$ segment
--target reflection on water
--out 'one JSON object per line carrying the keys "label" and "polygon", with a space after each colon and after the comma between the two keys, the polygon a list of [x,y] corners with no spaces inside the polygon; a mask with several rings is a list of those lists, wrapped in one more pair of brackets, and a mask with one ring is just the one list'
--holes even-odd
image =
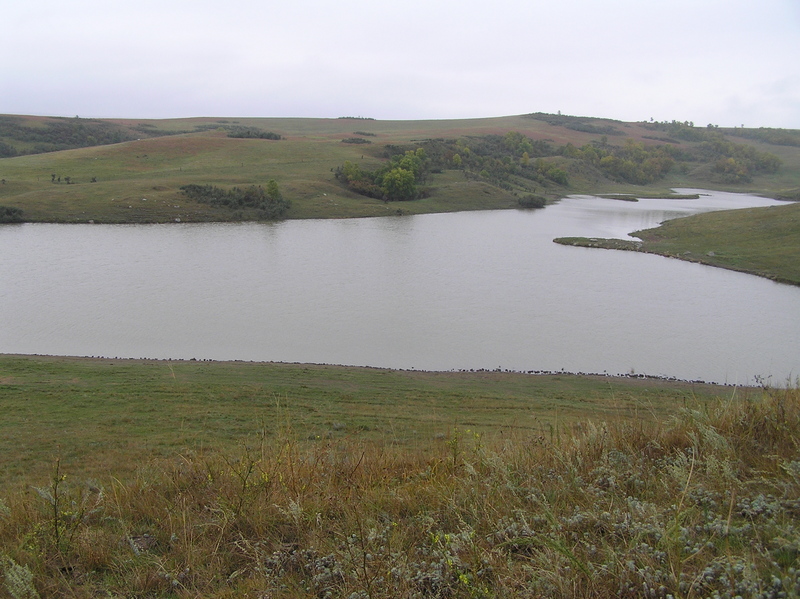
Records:
{"label": "reflection on water", "polygon": [[620,236],[690,212],[776,203],[751,196],[713,193],[698,200],[649,200],[636,203],[576,197],[539,211],[501,211],[349,220],[293,221],[272,224],[132,225],[25,225],[0,228],[0,305],[5,321],[0,333],[0,352],[133,357],[262,360],[332,363],[436,370],[493,368],[582,372],[641,373],[732,383],[752,382],[755,375],[772,376],[775,383],[800,375],[800,289],[741,274],[649,255],[559,246],[551,241],[556,236]]}

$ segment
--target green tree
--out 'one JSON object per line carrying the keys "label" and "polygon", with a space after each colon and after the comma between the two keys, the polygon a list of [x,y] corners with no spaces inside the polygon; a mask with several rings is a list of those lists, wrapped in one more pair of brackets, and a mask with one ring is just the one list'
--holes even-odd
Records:
{"label": "green tree", "polygon": [[390,200],[408,200],[414,198],[416,192],[415,183],[415,177],[413,172],[396,166],[383,176],[382,189],[386,198]]}
{"label": "green tree", "polygon": [[277,183],[274,179],[270,179],[267,183],[266,189],[266,193],[269,201],[274,202],[281,202],[283,198]]}

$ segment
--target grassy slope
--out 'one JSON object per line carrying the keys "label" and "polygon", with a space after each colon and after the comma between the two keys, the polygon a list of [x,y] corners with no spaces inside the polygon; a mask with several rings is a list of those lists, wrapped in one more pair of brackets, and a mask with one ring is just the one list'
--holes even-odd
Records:
{"label": "grassy slope", "polygon": [[436,435],[446,435],[455,427],[464,427],[492,435],[515,430],[528,434],[547,434],[551,426],[591,418],[607,420],[664,417],[686,403],[731,394],[730,388],[650,380],[594,378],[565,375],[541,376],[497,372],[437,373],[312,365],[118,360],[74,358],[0,356],[0,392],[4,414],[0,424],[1,481],[6,483],[32,475],[43,476],[55,457],[61,457],[66,468],[83,478],[111,470],[128,474],[143,460],[188,449],[231,450],[241,443],[265,433],[273,438],[288,422],[300,439],[354,438],[410,447],[428,444]]}
{"label": "grassy slope", "polygon": [[[113,121],[130,132],[143,123],[162,131],[194,131],[199,127],[212,129],[166,137],[145,138],[120,144],[0,159],[0,176],[7,181],[0,188],[0,205],[21,208],[27,220],[66,222],[154,222],[223,220],[233,218],[229,212],[185,200],[179,186],[189,183],[209,183],[223,186],[261,184],[274,177],[293,204],[288,218],[376,216],[397,213],[419,213],[477,209],[509,208],[517,205],[514,194],[478,181],[466,181],[458,170],[432,176],[430,183],[434,190],[429,199],[391,204],[350,193],[337,183],[331,170],[348,159],[372,169],[383,161],[373,156],[387,144],[403,144],[431,138],[456,138],[519,131],[534,139],[548,140],[557,145],[571,142],[578,147],[600,137],[520,116],[444,121],[380,121],[345,119],[181,119],[158,121]],[[547,192],[555,196],[574,192],[665,191],[671,186],[718,187],[701,168],[683,175],[675,173],[656,186],[645,188],[614,183],[579,169],[570,173],[570,188],[554,187]],[[774,194],[800,185],[800,149],[745,142],[780,155],[786,165],[778,174],[759,178],[754,185],[730,186],[726,189]],[[232,139],[213,125],[253,127],[281,134],[285,140]],[[659,143],[645,138],[653,133],[638,124],[598,120],[597,125],[613,125],[625,133],[610,140],[620,144],[627,136],[648,143]],[[349,145],[340,142],[358,131],[370,133],[371,145]],[[51,184],[51,174],[71,177],[75,184]]]}
{"label": "grassy slope", "polygon": [[[255,422],[263,413],[256,399],[272,366],[173,363],[175,378],[164,363],[125,363],[130,372],[119,381],[105,362],[15,357],[9,384],[20,388],[3,407],[27,411],[27,426],[35,428],[45,406],[62,410],[49,433],[50,447],[63,440],[62,454],[79,445],[80,453],[45,471],[30,472],[38,489],[15,486],[0,494],[0,587],[14,597],[272,597],[277,598],[520,597],[590,598],[621,597],[794,597],[800,594],[800,393],[796,390],[727,390],[725,400],[708,402],[700,389],[674,417],[615,418],[605,425],[588,406],[579,424],[547,431],[503,428],[503,434],[482,434],[464,421],[484,418],[469,402],[459,409],[428,401],[425,412],[445,414],[446,437],[399,446],[386,442],[407,431],[407,424],[376,431],[387,440],[334,431],[334,437],[301,442],[313,405],[296,406],[288,418],[294,428],[268,421],[278,431],[260,437]],[[298,366],[294,375],[281,366],[276,378],[302,395],[302,384],[352,396],[352,413],[411,410],[420,415],[418,396],[451,385],[451,380],[414,373],[397,375],[399,405],[369,400],[372,391],[387,401],[387,388],[373,381],[385,373],[323,368],[314,376]],[[493,394],[534,405],[542,396],[561,402],[570,400],[569,384],[585,385],[587,381],[566,376],[555,388],[538,377],[463,377],[456,387],[471,395]],[[128,418],[108,433],[129,444],[121,460],[86,482],[93,454],[108,451],[97,439],[94,419]],[[160,438],[181,442],[184,431],[174,410],[181,401],[180,415],[209,421],[187,451],[151,460]],[[237,449],[224,435],[232,423],[248,415]],[[618,381],[604,381],[622,400],[632,388]],[[193,414],[192,393],[206,396],[199,413]],[[634,397],[659,384],[641,380]],[[25,454],[13,441],[2,456]]]}

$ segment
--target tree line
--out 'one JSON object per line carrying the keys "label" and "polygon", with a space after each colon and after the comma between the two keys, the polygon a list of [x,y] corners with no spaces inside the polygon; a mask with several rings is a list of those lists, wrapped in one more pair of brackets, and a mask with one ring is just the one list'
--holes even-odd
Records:
{"label": "tree line", "polygon": [[281,140],[282,136],[276,133],[259,129],[252,127],[234,127],[229,130],[228,135],[229,138],[258,139],[277,140]]}
{"label": "tree line", "polygon": [[546,141],[532,139],[517,131],[511,131],[503,135],[489,135],[447,140],[434,138],[409,147],[386,145],[382,155],[389,160],[384,166],[374,171],[368,171],[349,161],[334,170],[336,178],[353,191],[362,195],[389,201],[414,199],[427,194],[421,185],[429,174],[449,169],[462,169],[466,178],[481,180],[507,190],[516,188],[565,187],[569,185],[570,171],[592,172],[614,181],[641,185],[652,184],[662,179],[677,165],[686,170],[690,164],[706,165],[711,176],[723,183],[742,183],[750,181],[755,175],[775,173],[781,165],[780,159],[773,154],[727,140],[716,128],[700,129],[688,123],[674,123],[664,127],[670,135],[698,142],[687,146],[676,141],[665,144],[646,144],[628,137],[620,144],[612,144],[606,135],[579,147],[569,143],[559,146]]}
{"label": "tree line", "polygon": [[[0,141],[0,157],[11,157],[19,155],[42,153],[84,147],[117,143],[133,140],[133,136],[114,124],[93,119],[71,118],[54,118],[34,127],[23,124],[21,119],[10,116],[2,116],[0,120],[0,137],[6,141]],[[27,146],[21,149],[14,142]]]}

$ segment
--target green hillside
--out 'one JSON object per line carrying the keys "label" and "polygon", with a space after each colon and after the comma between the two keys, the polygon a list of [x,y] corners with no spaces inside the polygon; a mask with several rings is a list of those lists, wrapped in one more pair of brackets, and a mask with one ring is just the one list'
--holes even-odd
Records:
{"label": "green hillside", "polygon": [[[0,116],[0,218],[6,221],[112,223],[235,220],[258,220],[277,216],[244,197],[248,191],[275,181],[289,208],[279,218],[355,217],[533,206],[574,193],[664,193],[678,185],[796,197],[800,188],[800,148],[796,131],[764,129],[723,129],[678,123],[638,123],[539,114],[479,119],[435,121],[382,121],[358,118],[320,119],[281,118],[126,120]],[[393,193],[387,175],[410,149],[425,157],[404,192]],[[217,196],[204,202],[189,197],[180,189],[188,185],[216,187]],[[346,164],[356,168],[356,179],[342,175]],[[221,197],[237,187],[240,195]]]}

